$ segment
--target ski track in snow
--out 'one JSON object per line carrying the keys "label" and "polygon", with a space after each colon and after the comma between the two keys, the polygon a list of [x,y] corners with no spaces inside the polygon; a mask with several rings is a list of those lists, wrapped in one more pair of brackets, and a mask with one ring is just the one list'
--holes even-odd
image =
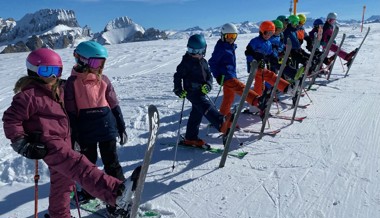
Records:
{"label": "ski track in snow", "polygon": [[[305,109],[298,108],[296,116],[307,116],[306,120],[289,125],[291,121],[269,118],[271,129],[282,129],[275,137],[264,136],[262,140],[257,140],[258,135],[237,131],[231,145],[231,150],[242,150],[250,152],[242,159],[228,157],[225,168],[219,169],[220,155],[193,149],[178,149],[174,172],[172,171],[174,148],[163,144],[176,142],[179,114],[182,101],[173,94],[173,75],[186,49],[187,40],[166,40],[130,43],[107,46],[110,55],[104,72],[110,79],[116,90],[125,119],[129,140],[127,145],[117,147],[121,163],[126,176],[140,163],[145,151],[148,138],[147,109],[149,104],[155,104],[160,112],[161,121],[158,140],[147,177],[142,200],[143,206],[159,211],[163,217],[219,217],[223,218],[240,217],[288,218],[303,217],[317,218],[370,217],[380,217],[380,114],[378,110],[380,103],[380,92],[378,88],[380,81],[379,68],[380,24],[371,24],[371,31],[356,59],[348,77],[342,79],[344,73],[338,57],[331,76],[331,83],[322,78],[317,79],[317,91],[308,91],[312,103]],[[2,132],[0,144],[0,217],[32,217],[34,204],[33,197],[33,186],[34,162],[19,156],[10,148],[9,143]],[[13,86],[24,70],[24,64],[18,63],[26,58],[27,53],[0,55],[3,65],[0,65],[0,74],[5,79],[0,81],[0,113],[7,109],[13,97]],[[48,210],[49,174],[46,165],[40,161],[39,211],[41,217]],[[251,38],[258,34],[245,34],[238,37],[237,61],[239,78],[244,82],[247,78],[244,50]],[[359,45],[362,35],[358,29],[343,27],[337,38],[338,43],[343,32],[348,35],[342,49],[350,51]],[[215,129],[207,130],[207,122],[204,118],[199,135],[216,147],[222,148],[221,141]],[[65,65],[63,77],[67,78],[74,63],[71,49],[56,50],[61,55]],[[260,129],[261,123],[257,116],[243,115],[239,117],[239,126]],[[186,100],[181,132],[183,134],[192,105]],[[208,46],[206,60],[210,57],[218,37],[206,38]],[[220,87],[214,81],[214,89],[209,95],[213,101]],[[293,111],[280,104],[281,114],[292,115]],[[300,104],[311,103],[306,96],[300,99]],[[94,215],[82,212],[83,217],[99,217]],[[278,108],[273,103],[271,111],[276,114]],[[73,206],[72,215],[77,216],[77,211]],[[215,104],[220,105],[221,97]],[[239,147],[241,141],[244,145]]]}

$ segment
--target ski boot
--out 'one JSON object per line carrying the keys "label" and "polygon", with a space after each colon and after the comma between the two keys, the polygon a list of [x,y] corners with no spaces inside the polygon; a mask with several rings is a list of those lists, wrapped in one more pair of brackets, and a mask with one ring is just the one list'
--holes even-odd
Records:
{"label": "ski boot", "polygon": [[136,189],[139,177],[140,176],[141,166],[137,166],[134,170],[131,175],[131,177],[124,181],[124,183],[120,185],[118,192],[118,196],[116,199],[116,208],[114,212],[117,217],[128,218],[129,218],[133,202],[133,195]]}
{"label": "ski boot", "polygon": [[189,146],[205,149],[207,150],[210,149],[211,146],[208,144],[203,140],[198,138],[199,139],[191,140],[185,139],[180,142],[180,144],[184,145],[185,146]]}

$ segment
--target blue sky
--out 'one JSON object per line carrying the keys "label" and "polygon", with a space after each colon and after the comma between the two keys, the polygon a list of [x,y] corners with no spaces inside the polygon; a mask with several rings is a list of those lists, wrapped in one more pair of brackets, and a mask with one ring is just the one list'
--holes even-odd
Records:
{"label": "blue sky", "polygon": [[[17,21],[23,17],[26,13],[33,13],[41,9],[49,8],[54,9],[70,9],[75,11],[78,21],[81,26],[87,25],[91,27],[94,32],[99,32],[104,28],[108,21],[121,16],[127,16],[145,28],[153,27],[162,30],[172,29],[181,30],[192,27],[197,26],[204,28],[220,26],[227,22],[257,21],[270,20],[274,19],[279,15],[289,15],[290,0],[182,0],[9,0],[11,1],[0,0],[0,17],[5,18],[12,17]],[[380,0],[369,0],[365,1],[351,0],[299,0],[297,7],[297,12],[307,14],[307,16],[315,18],[324,17],[331,11],[338,13],[338,19],[361,19],[363,6],[366,5],[366,18],[372,15],[380,15]]]}

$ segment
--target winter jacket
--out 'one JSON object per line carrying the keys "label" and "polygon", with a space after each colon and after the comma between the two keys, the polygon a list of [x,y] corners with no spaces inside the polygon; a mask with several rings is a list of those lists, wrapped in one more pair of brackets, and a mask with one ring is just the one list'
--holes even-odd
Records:
{"label": "winter jacket", "polygon": [[274,55],[277,57],[279,57],[280,54],[284,52],[285,46],[282,40],[281,39],[281,35],[274,35],[268,40],[271,42]]}
{"label": "winter jacket", "polygon": [[120,109],[115,91],[108,77],[104,75],[98,75],[91,73],[78,73],[73,68],[71,76],[68,79],[65,86],[65,107],[69,115],[74,139],[83,143],[90,143],[113,140],[120,134],[118,133],[125,131],[125,123]]}
{"label": "winter jacket", "polygon": [[195,94],[200,94],[205,95],[201,91],[201,86],[204,84],[208,84],[212,88],[213,79],[207,62],[204,58],[199,59],[195,58],[190,55],[186,53],[183,57],[181,63],[177,66],[177,70],[174,76],[174,90],[180,90],[184,89],[190,94],[194,93]]}
{"label": "winter jacket", "polygon": [[245,53],[247,62],[247,71],[250,72],[250,64],[254,58],[258,62],[262,60],[266,62],[266,63],[270,63],[274,65],[278,65],[278,55],[275,54],[273,49],[272,48],[272,44],[270,40],[266,40],[262,37],[261,33],[260,35],[252,39],[247,46],[246,49]]}
{"label": "winter jacket", "polygon": [[287,39],[290,38],[292,45],[292,50],[297,50],[301,48],[301,45],[297,37],[297,29],[295,28],[290,24],[288,24],[288,25],[284,32],[284,42],[287,42]]}
{"label": "winter jacket", "polygon": [[334,26],[332,25],[327,21],[326,21],[323,27],[323,33],[321,43],[322,46],[326,46],[332,35],[333,34]]}
{"label": "winter jacket", "polygon": [[235,51],[237,47],[236,44],[229,44],[228,42],[224,42],[220,39],[219,39],[216,44],[214,50],[210,59],[209,60],[210,69],[214,77],[218,79],[220,76],[224,75],[224,81],[226,81],[233,78],[237,78],[236,67],[236,56]]}
{"label": "winter jacket", "polygon": [[[46,144],[55,140],[65,140],[70,137],[69,126],[69,121],[63,107],[63,91],[62,87],[58,87],[59,96],[52,96],[51,88],[46,84],[34,77],[27,76],[20,79],[16,84],[16,88],[21,91],[14,96],[10,107],[5,111],[3,117],[5,136],[13,142],[18,139],[31,134],[40,133],[40,139],[41,143]],[[52,99],[57,98],[58,100]]]}

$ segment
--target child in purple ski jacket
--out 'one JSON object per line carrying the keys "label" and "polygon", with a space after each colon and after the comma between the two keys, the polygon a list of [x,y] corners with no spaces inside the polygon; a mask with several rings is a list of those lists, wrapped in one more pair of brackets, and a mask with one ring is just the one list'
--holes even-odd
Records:
{"label": "child in purple ski jacket", "polygon": [[3,126],[6,137],[11,140],[11,146],[15,151],[29,159],[42,159],[49,166],[50,176],[49,215],[53,218],[70,218],[70,193],[74,187],[74,182],[78,182],[83,187],[94,196],[114,206],[117,204],[121,209],[126,208],[125,198],[127,189],[125,184],[120,180],[106,174],[100,170],[83,155],[77,152],[72,149],[70,133],[69,120],[63,105],[64,94],[62,80],[59,79],[61,75],[63,65],[60,56],[52,50],[43,48],[34,51],[29,54],[26,62],[28,75],[21,78],[17,81],[14,90],[16,94],[13,99],[11,105],[3,114]]}

